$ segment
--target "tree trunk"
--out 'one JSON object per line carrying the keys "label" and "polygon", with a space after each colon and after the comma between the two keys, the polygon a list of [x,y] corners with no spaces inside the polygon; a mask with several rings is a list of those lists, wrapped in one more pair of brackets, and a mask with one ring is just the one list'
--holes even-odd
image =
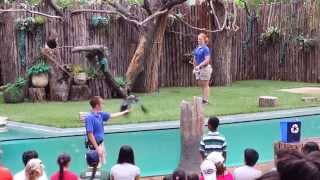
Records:
{"label": "tree trunk", "polygon": [[179,167],[180,168],[188,172],[197,172],[200,170],[201,158],[199,150],[199,146],[201,138],[203,134],[204,117],[203,113],[202,98],[194,97],[193,101],[192,103],[183,101],[181,104],[181,117],[180,121],[181,137],[181,155]]}
{"label": "tree trunk", "polygon": [[158,89],[159,85],[158,76],[158,67],[159,67],[163,44],[163,38],[166,27],[167,22],[168,14],[163,14],[155,19],[155,23],[151,23],[148,27],[146,31],[142,32],[137,50],[135,52],[127,71],[126,76],[128,83],[127,88],[131,89],[137,92],[152,92]]}
{"label": "tree trunk", "polygon": [[29,89],[28,93],[29,91],[29,97],[32,102],[40,102],[46,100],[46,93],[45,88],[29,88],[28,91]]}

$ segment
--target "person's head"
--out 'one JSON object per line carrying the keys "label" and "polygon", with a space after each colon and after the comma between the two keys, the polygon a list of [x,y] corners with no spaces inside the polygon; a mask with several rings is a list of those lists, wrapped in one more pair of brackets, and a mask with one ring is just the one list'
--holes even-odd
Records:
{"label": "person's head", "polygon": [[208,127],[210,131],[216,131],[219,125],[219,119],[217,117],[213,116],[214,117],[209,117],[208,122]]}
{"label": "person's head", "polygon": [[199,175],[196,173],[190,173],[189,175],[188,173],[187,180],[199,180]]}
{"label": "person's head", "polygon": [[69,165],[71,161],[71,157],[67,154],[63,153],[64,154],[60,154],[57,159],[57,162],[59,166],[59,180],[62,180],[64,175],[64,169],[69,167]]}
{"label": "person's head", "polygon": [[181,169],[178,169],[174,171],[172,175],[172,180],[186,180],[186,175],[185,171]]}
{"label": "person's head", "polygon": [[245,163],[248,167],[249,166],[253,167],[255,165],[259,158],[259,155],[257,151],[253,149],[247,148],[246,150],[245,148],[244,155]]}
{"label": "person's head", "polygon": [[27,180],[35,180],[42,176],[43,174],[43,169],[44,167],[41,160],[37,159],[30,159],[26,165],[25,168],[25,175]]}
{"label": "person's head", "polygon": [[99,165],[99,156],[97,151],[95,150],[89,150],[86,154],[86,158],[88,166],[93,168],[92,173],[90,180],[93,180],[95,177],[98,165]]}
{"label": "person's head", "polygon": [[90,100],[89,104],[91,105],[92,109],[95,109],[99,111],[102,110],[103,100],[100,96],[93,96]]}
{"label": "person's head", "polygon": [[209,39],[207,35],[203,33],[200,33],[198,36],[198,44],[201,45],[208,44]]}
{"label": "person's head", "polygon": [[121,147],[119,152],[118,161],[117,163],[119,164],[126,163],[132,164],[134,165],[135,163],[134,158],[134,154],[133,150],[130,146],[126,145],[125,145]]}
{"label": "person's head", "polygon": [[320,179],[320,162],[318,158],[310,158],[301,153],[297,152],[289,152],[288,155],[283,157],[278,160],[277,167],[278,172],[281,180],[311,180]]}
{"label": "person's head", "polygon": [[163,177],[163,180],[172,180],[172,175],[167,175]]}
{"label": "person's head", "polygon": [[38,153],[36,151],[32,150],[28,151],[25,151],[22,156],[22,160],[24,164],[25,167],[29,161],[29,160],[38,158]]}
{"label": "person's head", "polygon": [[314,151],[319,151],[319,145],[317,143],[313,142],[307,142],[307,143],[303,145],[302,150],[302,151],[304,154],[308,154]]}

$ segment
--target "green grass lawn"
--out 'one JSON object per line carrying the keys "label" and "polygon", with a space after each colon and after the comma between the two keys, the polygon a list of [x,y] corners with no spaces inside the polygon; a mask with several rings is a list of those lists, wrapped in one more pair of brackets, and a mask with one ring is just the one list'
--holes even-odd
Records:
{"label": "green grass lawn", "polygon": [[[307,86],[320,86],[317,84],[276,81],[262,81],[256,80],[254,81],[241,81],[233,83],[231,87],[217,87],[211,88],[210,104],[205,106],[205,115],[221,115],[245,113],[264,111],[268,111],[278,109],[286,109],[311,106],[319,106],[320,102],[308,103],[302,102],[301,99],[304,95],[276,91],[283,88],[293,88]],[[77,127],[82,126],[78,119],[78,112],[83,111],[90,111],[88,101],[76,102],[56,102],[9,104],[4,104],[1,96],[0,101],[0,116],[7,116],[11,120],[21,122],[25,122],[58,127]],[[133,112],[129,116],[111,120],[109,124],[122,124],[144,122],[164,121],[171,120],[178,120],[180,113],[180,102],[183,100],[192,100],[192,97],[200,95],[200,90],[195,87],[177,87],[173,88],[164,88],[160,89],[160,93],[144,94],[139,94],[143,103],[149,110],[149,114],[144,114],[136,105]],[[280,100],[280,106],[275,108],[259,108],[257,105],[257,98],[262,95],[278,96]],[[121,101],[120,99],[113,99],[105,101],[105,111],[114,112],[118,111]]]}

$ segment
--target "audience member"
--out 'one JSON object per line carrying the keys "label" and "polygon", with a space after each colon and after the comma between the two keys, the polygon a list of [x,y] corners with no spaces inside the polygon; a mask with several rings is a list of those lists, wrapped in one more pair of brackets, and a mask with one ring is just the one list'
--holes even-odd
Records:
{"label": "audience member", "polygon": [[304,154],[308,154],[314,151],[319,151],[319,145],[317,143],[313,142],[307,142],[307,143],[303,145],[302,150],[302,151]]}
{"label": "audience member", "polygon": [[172,180],[186,180],[186,175],[185,171],[181,169],[178,169],[174,171],[172,175]]}
{"label": "audience member", "polygon": [[199,174],[195,173],[190,173],[189,175],[188,173],[187,180],[199,180]]}
{"label": "audience member", "polygon": [[277,171],[271,171],[269,172],[264,174],[259,178],[256,180],[280,180],[280,179],[279,175]]}
{"label": "audience member", "polygon": [[258,178],[262,175],[262,172],[254,168],[255,165],[259,158],[259,156],[258,152],[253,149],[246,149],[244,152],[244,159],[245,165],[241,167],[236,168],[234,171],[234,176],[235,180],[254,180]]}
{"label": "audience member", "polygon": [[[2,165],[0,163],[0,174],[1,180],[13,180],[13,178],[12,174],[9,169],[8,169]],[[0,150],[0,160],[2,157],[2,150]]]}
{"label": "audience member", "polygon": [[84,172],[81,173],[80,178],[82,180],[94,180],[92,179],[99,180],[105,180],[110,179],[107,177],[109,177],[108,173],[103,171],[98,168],[99,164],[99,155],[97,151],[95,150],[89,150],[86,154],[86,160],[88,165],[88,169]]}
{"label": "audience member", "polygon": [[320,162],[319,158],[313,158],[312,156],[310,157],[298,152],[289,151],[286,156],[282,157],[283,158],[278,159],[277,165],[277,169],[281,180],[319,180],[320,178]]}
{"label": "audience member", "polygon": [[54,173],[51,177],[51,180],[77,180],[79,179],[77,175],[74,173],[68,170],[69,164],[70,166],[71,158],[68,154],[60,154],[57,159],[57,163],[59,166],[59,171]]}
{"label": "audience member", "polygon": [[172,175],[167,175],[163,177],[163,180],[172,180]]}
{"label": "audience member", "polygon": [[112,167],[111,170],[111,179],[114,180],[138,180],[140,177],[140,169],[135,164],[134,157],[134,153],[131,147],[127,145],[125,145],[120,148],[117,164]]}
{"label": "audience member", "polygon": [[224,136],[222,135],[218,132],[219,120],[217,117],[210,117],[208,121],[208,130],[209,128],[208,134],[203,136],[201,141],[200,144],[200,153],[202,157],[203,161],[204,160],[206,156],[212,152],[219,152],[223,153],[224,159],[226,159],[226,150],[227,144]]}
{"label": "audience member", "polygon": [[[38,153],[36,151],[32,150],[28,151],[25,151],[22,156],[22,160],[25,167],[26,166],[28,162],[32,159],[37,159],[38,157]],[[22,170],[14,175],[14,180],[25,180],[25,169]],[[40,180],[46,180],[48,179],[46,174],[45,171],[43,171],[42,176],[41,175]]]}
{"label": "audience member", "polygon": [[43,174],[43,169],[44,167],[41,160],[37,159],[33,159],[29,160],[25,168],[25,179],[23,180],[40,180],[40,178]]}

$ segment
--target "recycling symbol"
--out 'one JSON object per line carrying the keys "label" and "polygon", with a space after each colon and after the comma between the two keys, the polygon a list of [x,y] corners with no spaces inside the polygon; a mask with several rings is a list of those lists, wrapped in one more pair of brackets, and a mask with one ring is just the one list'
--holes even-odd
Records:
{"label": "recycling symbol", "polygon": [[299,133],[299,129],[300,131],[298,124],[293,124],[291,127],[291,133],[294,134],[295,134]]}

